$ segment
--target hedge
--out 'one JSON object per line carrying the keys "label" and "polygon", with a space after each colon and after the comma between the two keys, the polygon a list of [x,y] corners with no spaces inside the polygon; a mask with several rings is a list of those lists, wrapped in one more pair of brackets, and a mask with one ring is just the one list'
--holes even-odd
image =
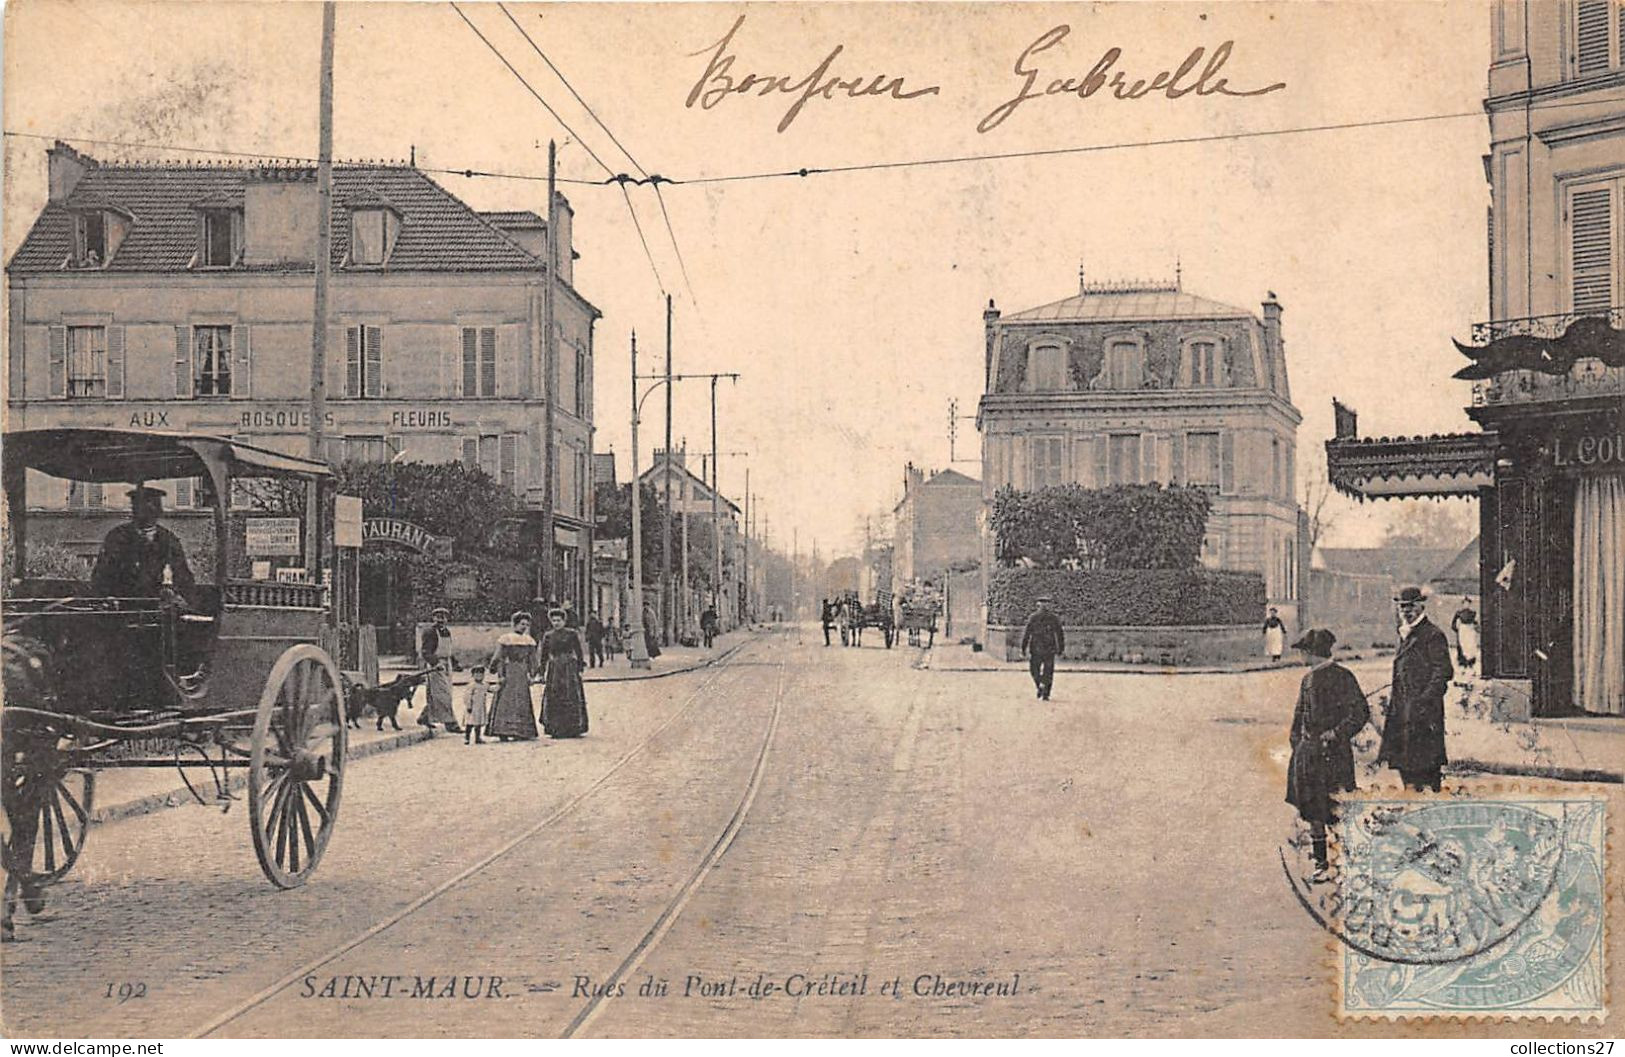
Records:
{"label": "hedge", "polygon": [[1051,607],[1066,626],[1149,626],[1262,624],[1267,604],[1263,578],[1259,573],[1199,568],[1184,570],[1082,570],[1017,568],[992,570],[989,579],[988,604],[991,624],[1009,625],[1022,623],[1031,615],[1041,594],[1052,597]]}

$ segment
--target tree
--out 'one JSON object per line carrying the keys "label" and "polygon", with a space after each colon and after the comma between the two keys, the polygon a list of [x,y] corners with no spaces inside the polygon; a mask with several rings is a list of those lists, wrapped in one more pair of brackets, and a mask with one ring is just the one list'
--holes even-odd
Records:
{"label": "tree", "polygon": [[1443,549],[1461,549],[1478,532],[1473,509],[1467,505],[1418,499],[1400,502],[1395,517],[1390,519],[1384,546],[1404,546]]}
{"label": "tree", "polygon": [[1022,493],[1006,487],[995,494],[992,521],[999,564],[1009,566],[1025,563],[1041,568],[1184,569],[1196,566],[1212,499],[1203,488],[1153,485],[1121,485],[1095,490],[1068,483]]}
{"label": "tree", "polygon": [[[630,539],[632,522],[630,484],[615,486],[601,482],[595,488],[595,508],[597,519],[595,535],[598,539]],[[646,582],[658,582],[661,553],[660,534],[664,517],[659,490],[652,483],[644,482],[641,486],[642,541],[644,578]]]}
{"label": "tree", "polygon": [[1335,504],[1328,510],[1328,501],[1333,498],[1334,491],[1325,474],[1317,469],[1305,483],[1302,505],[1308,524],[1308,543],[1311,554],[1322,538],[1337,522],[1340,512]]}

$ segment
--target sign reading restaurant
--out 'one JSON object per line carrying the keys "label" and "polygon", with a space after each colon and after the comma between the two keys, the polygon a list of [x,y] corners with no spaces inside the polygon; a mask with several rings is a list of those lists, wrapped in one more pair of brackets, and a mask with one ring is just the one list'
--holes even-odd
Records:
{"label": "sign reading restaurant", "polygon": [[382,542],[397,544],[424,554],[446,557],[451,556],[452,540],[448,537],[438,536],[411,522],[392,518],[370,518],[363,521],[363,538],[365,543]]}

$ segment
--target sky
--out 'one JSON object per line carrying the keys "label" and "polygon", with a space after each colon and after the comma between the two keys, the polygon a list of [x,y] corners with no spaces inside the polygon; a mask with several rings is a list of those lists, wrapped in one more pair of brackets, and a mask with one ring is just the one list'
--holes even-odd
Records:
{"label": "sky", "polygon": [[[530,179],[435,177],[478,209],[545,208],[546,143],[558,139],[562,188],[575,209],[576,287],[604,312],[595,335],[596,443],[629,472],[629,337],[638,332],[641,366],[659,370],[664,352],[664,294],[674,297],[673,365],[678,372],[739,372],[717,388],[721,451],[722,491],[740,497],[747,468],[773,543],[832,555],[855,547],[900,498],[905,462],[935,470],[949,466],[949,401],[971,416],[982,392],[983,310],[991,298],[1007,314],[1075,294],[1080,266],[1092,281],[1181,278],[1186,290],[1255,311],[1271,290],[1281,299],[1292,395],[1304,418],[1298,437],[1300,490],[1323,473],[1333,395],[1359,410],[1363,435],[1469,430],[1467,384],[1448,380],[1461,361],[1450,342],[1486,316],[1487,121],[1481,110],[1490,49],[1488,3],[905,4],[507,4],[507,10],[631,156],[622,151],[495,3],[461,4],[463,12],[559,115],[553,117],[448,4],[340,3],[336,20],[334,155],[344,159],[415,158],[423,167],[508,173]],[[308,158],[316,154],[319,4],[17,0],[5,6],[5,253],[9,259],[45,199],[45,148],[58,136],[101,158],[189,156],[89,139]],[[1115,48],[1114,70],[1147,81],[1204,51],[1180,85],[1190,86],[1229,41],[1222,63],[1203,84],[1233,91],[1038,96],[1001,111],[1034,70],[1034,93],[1068,77],[1079,83]],[[873,88],[867,96],[836,89],[790,112],[801,93],[699,93],[754,74],[796,84],[840,48],[823,75]],[[1332,544],[1372,545],[1402,506],[1337,500]],[[679,383],[674,434],[694,450],[710,446],[709,386]],[[1022,156],[765,179],[715,177],[992,155]],[[970,419],[959,422],[955,468],[979,477],[979,437]],[[677,181],[661,188],[576,183],[641,170]],[[643,466],[663,426],[657,396],[642,420]],[[1272,135],[1265,132],[1401,120],[1396,124]]]}

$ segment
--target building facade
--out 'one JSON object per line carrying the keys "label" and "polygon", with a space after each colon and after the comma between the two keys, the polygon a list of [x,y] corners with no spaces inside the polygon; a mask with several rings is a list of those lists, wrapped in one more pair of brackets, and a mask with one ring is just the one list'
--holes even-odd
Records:
{"label": "building facade", "polygon": [[[673,525],[673,546],[674,582],[682,582],[685,522],[691,533],[699,526],[709,525],[713,514],[713,492],[708,482],[688,469],[686,450],[669,453],[656,449],[651,464],[639,477],[640,482],[650,486],[664,500],[669,479]],[[723,555],[723,576],[717,595],[717,615],[725,629],[737,626],[739,619],[744,556],[739,507],[718,493],[715,505],[721,551]],[[699,617],[711,600],[697,589],[691,589],[676,604],[674,617],[679,630],[697,630]],[[690,572],[694,560],[711,560],[708,554],[702,559],[690,558]],[[712,571],[706,568],[705,575],[708,580]]]}
{"label": "building facade", "polygon": [[[986,510],[1001,487],[1029,490],[1073,481],[1086,487],[1154,483],[1203,486],[1214,496],[1201,556],[1204,565],[1262,573],[1270,603],[1291,619],[1296,613],[1308,563],[1295,491],[1295,437],[1301,416],[1291,402],[1281,328],[1282,307],[1271,294],[1258,315],[1185,292],[1178,284],[1087,284],[1081,277],[1077,295],[1033,309],[1002,316],[991,301],[985,314],[985,390],[977,413],[983,454],[982,501]],[[992,539],[983,538],[983,568],[994,565]]]}
{"label": "building facade", "polygon": [[[205,432],[304,455],[308,441],[317,186],[313,168],[104,163],[59,143],[49,153],[49,200],[9,265],[8,428],[96,426]],[[560,198],[559,273],[556,283],[555,540],[539,540],[546,476],[543,316],[546,223],[531,212],[478,213],[411,165],[341,164],[334,167],[324,435],[328,460],[459,461],[484,469],[518,498],[527,518],[533,554],[551,553],[551,575],[538,560],[539,586],[556,596],[585,600],[590,551],[593,325],[601,313],[572,287],[571,210]],[[30,501],[85,511],[123,507],[123,495],[33,481]],[[184,510],[195,502],[191,481],[167,482],[172,506]]]}
{"label": "building facade", "polygon": [[1509,709],[1535,715],[1625,714],[1625,413],[1625,6],[1611,0],[1499,0],[1490,8],[1492,37],[1487,99],[1491,143],[1484,162],[1492,199],[1488,218],[1490,320],[1472,325],[1470,342],[1456,342],[1468,362],[1454,377],[1471,383],[1470,414],[1482,431],[1422,438],[1360,439],[1354,412],[1339,406],[1337,436],[1326,445],[1333,484],[1356,496],[1469,495],[1480,499],[1480,588],[1483,616],[1483,672],[1499,682]]}
{"label": "building facade", "polygon": [[917,580],[939,580],[950,567],[967,566],[980,560],[981,547],[978,517],[982,508],[982,482],[951,469],[929,475],[911,463],[905,467],[904,494],[894,509],[894,577],[899,585]]}

